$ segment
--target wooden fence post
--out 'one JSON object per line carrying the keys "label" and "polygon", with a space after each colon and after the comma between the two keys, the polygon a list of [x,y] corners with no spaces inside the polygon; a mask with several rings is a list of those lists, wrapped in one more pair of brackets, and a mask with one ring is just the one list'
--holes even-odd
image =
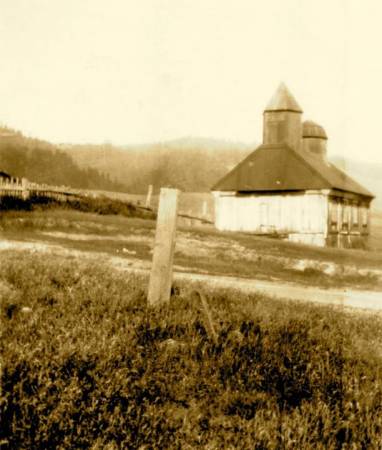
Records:
{"label": "wooden fence post", "polygon": [[22,182],[21,180],[23,190],[22,191],[22,198],[25,200],[29,198],[28,181],[26,178],[22,178]]}
{"label": "wooden fence post", "polygon": [[172,268],[175,245],[176,224],[177,220],[178,198],[179,191],[176,189],[162,188],[160,192],[159,207],[157,217],[156,232],[154,250],[148,293],[148,304],[152,306],[161,302],[166,302],[170,299],[172,280]]}
{"label": "wooden fence post", "polygon": [[145,205],[148,209],[149,208],[151,204],[151,201],[153,189],[153,185],[150,184],[148,188],[148,189]]}

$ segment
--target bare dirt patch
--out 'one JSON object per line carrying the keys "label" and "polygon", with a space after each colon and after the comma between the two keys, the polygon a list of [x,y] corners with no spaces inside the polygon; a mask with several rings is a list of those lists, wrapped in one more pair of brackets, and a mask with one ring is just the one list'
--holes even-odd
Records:
{"label": "bare dirt patch", "polygon": [[[233,289],[248,293],[260,292],[272,296],[285,299],[333,305],[367,310],[382,311],[382,293],[353,289],[324,289],[313,287],[302,286],[296,283],[264,280],[254,278],[250,279],[235,277],[211,275],[207,273],[191,273],[192,267],[174,266],[174,280],[182,281],[222,288]],[[0,241],[0,251],[10,250],[46,253],[70,258],[74,257],[97,262],[101,261],[119,271],[140,273],[148,275],[151,267],[151,261],[134,258],[115,256],[101,252],[87,252],[71,249],[58,245],[44,244],[37,242]]]}
{"label": "bare dirt patch", "polygon": [[149,237],[136,234],[130,235],[128,236],[120,234],[112,235],[103,235],[95,234],[87,233],[89,234],[79,233],[74,233],[60,232],[57,231],[53,232],[41,232],[41,234],[46,236],[53,237],[61,239],[67,239],[77,241],[94,241],[92,240],[108,241],[129,242],[151,244],[153,240]]}
{"label": "bare dirt patch", "polygon": [[[224,233],[198,228],[188,228],[179,226],[175,251],[175,265],[183,270],[207,274],[268,280],[276,280],[280,282],[292,281],[308,286],[340,287],[344,286],[375,290],[382,288],[382,258],[370,252],[321,249],[287,243],[274,239],[261,238],[241,233]],[[131,219],[115,216],[98,216],[86,213],[56,212],[51,212],[24,214],[20,217],[15,214],[4,216],[0,222],[5,228],[2,233],[5,239],[38,242],[42,245],[60,245],[71,249],[123,257],[147,262],[151,260],[155,234],[155,222],[141,219]]]}
{"label": "bare dirt patch", "polygon": [[284,269],[300,272],[312,271],[316,271],[331,277],[340,276],[375,276],[382,280],[382,270],[359,268],[354,265],[348,265],[340,264],[330,261],[325,261],[310,259],[292,258],[279,255],[272,255],[249,248],[233,240],[211,236],[204,239],[199,236],[196,239],[194,233],[180,232],[176,244],[176,254],[191,257],[209,257],[212,259],[217,259],[223,256],[234,261],[247,262],[251,264],[263,264],[276,265]]}

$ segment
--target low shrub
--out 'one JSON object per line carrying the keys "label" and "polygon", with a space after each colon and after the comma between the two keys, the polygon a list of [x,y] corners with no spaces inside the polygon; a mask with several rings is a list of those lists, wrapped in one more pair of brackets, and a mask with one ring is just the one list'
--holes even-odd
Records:
{"label": "low shrub", "polygon": [[53,209],[71,209],[79,211],[99,214],[104,215],[121,215],[127,217],[135,217],[149,219],[155,219],[155,213],[147,209],[136,206],[132,203],[124,202],[103,197],[96,198],[83,196],[70,197],[65,201],[42,195],[33,195],[27,199],[10,196],[4,196],[0,198],[0,211],[31,211]]}

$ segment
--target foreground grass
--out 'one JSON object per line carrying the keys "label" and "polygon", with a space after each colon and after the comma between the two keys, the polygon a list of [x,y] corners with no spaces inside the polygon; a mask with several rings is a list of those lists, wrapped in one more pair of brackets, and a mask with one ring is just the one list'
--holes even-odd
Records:
{"label": "foreground grass", "polygon": [[73,259],[19,252],[2,252],[0,264],[2,387],[0,402],[0,440],[5,448],[31,449],[76,448],[108,449],[125,448],[207,448],[211,449],[234,448],[256,449],[297,448],[379,448],[382,444],[382,356],[380,351],[382,340],[382,321],[380,317],[349,315],[333,309],[277,301],[258,295],[246,295],[232,291],[202,291],[207,297],[218,338],[216,343],[211,340],[203,313],[190,286],[177,285],[169,306],[148,311],[145,304],[147,279],[115,272],[103,266]]}

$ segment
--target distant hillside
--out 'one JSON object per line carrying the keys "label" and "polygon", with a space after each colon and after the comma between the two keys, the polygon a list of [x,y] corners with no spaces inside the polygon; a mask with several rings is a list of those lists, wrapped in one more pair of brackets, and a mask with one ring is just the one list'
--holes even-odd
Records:
{"label": "distant hillside", "polygon": [[161,186],[174,186],[184,191],[195,192],[205,192],[210,190],[211,186],[255,148],[256,144],[251,145],[239,143],[207,139],[184,138],[182,139],[149,145],[118,147],[110,145],[66,145],[59,147],[68,153],[80,167],[85,168],[91,167],[112,175],[120,182],[125,184],[129,193],[146,193],[148,184],[153,184],[157,189]]}
{"label": "distant hillside", "polygon": [[[19,177],[25,177],[35,182],[59,185],[67,185],[78,188],[128,192],[133,194],[146,193],[148,184],[153,184],[157,191],[160,186],[172,186],[187,192],[208,192],[213,185],[232,168],[256,148],[257,144],[247,144],[200,138],[186,138],[165,142],[142,145],[117,147],[110,144],[96,145],[77,145],[65,144],[57,146],[45,141],[25,137],[19,132],[6,127],[0,127],[0,169]],[[350,175],[376,195],[373,205],[377,209],[382,209],[382,164],[375,164],[364,161],[356,161],[332,156],[331,161]]]}
{"label": "distant hillside", "polygon": [[36,139],[29,138],[24,136],[19,132],[6,127],[0,127],[0,170],[7,172],[16,177],[24,177],[34,182],[55,185],[64,185],[77,188],[92,189],[117,190],[123,190],[124,186],[121,183],[115,182],[109,174],[105,174],[92,167],[80,168],[69,155],[48,142]]}
{"label": "distant hillside", "polygon": [[[253,150],[257,145],[206,139],[185,138],[183,139],[148,145],[117,147],[108,144],[102,145],[67,145],[62,147],[74,160],[82,168],[92,167],[113,176],[116,180],[126,185],[128,193],[146,193],[148,184],[156,186],[173,186],[189,192],[205,192],[210,190],[211,186]],[[339,157],[332,157],[331,161],[350,175],[376,195],[373,205],[377,208],[382,208],[382,164],[373,164],[366,161],[357,161],[349,160]]]}

